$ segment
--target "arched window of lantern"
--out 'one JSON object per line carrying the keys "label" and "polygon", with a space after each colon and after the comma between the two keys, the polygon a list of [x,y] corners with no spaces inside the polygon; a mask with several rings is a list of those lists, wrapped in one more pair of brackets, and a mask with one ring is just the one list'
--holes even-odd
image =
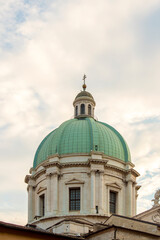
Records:
{"label": "arched window of lantern", "polygon": [[91,105],[89,103],[88,108],[88,115],[91,115]]}
{"label": "arched window of lantern", "polygon": [[78,106],[76,106],[75,111],[75,116],[79,115],[78,114]]}
{"label": "arched window of lantern", "polygon": [[81,114],[85,114],[85,105],[83,104],[81,104]]}

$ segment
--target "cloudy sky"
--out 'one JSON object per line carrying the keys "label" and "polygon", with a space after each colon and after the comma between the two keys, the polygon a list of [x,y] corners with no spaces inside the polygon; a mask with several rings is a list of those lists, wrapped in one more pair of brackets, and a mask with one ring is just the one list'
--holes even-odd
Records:
{"label": "cloudy sky", "polygon": [[114,127],[124,136],[130,148],[133,162],[136,166],[135,169],[142,175],[137,182],[142,186],[139,192],[138,213],[152,207],[152,200],[155,192],[160,186],[160,79],[160,0],[120,0],[36,0],[0,0],[0,167],[0,220],[21,224],[27,224],[27,193],[24,178],[32,165],[35,151],[40,142],[50,131],[58,126],[64,121],[73,117],[73,108],[72,103],[76,95],[81,89],[83,73],[87,74],[87,90],[92,93],[96,101],[96,115],[99,120],[106,122]]}

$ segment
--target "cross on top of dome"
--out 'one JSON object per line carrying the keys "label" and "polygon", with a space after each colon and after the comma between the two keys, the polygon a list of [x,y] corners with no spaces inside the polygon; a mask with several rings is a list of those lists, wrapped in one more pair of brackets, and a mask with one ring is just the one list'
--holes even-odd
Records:
{"label": "cross on top of dome", "polygon": [[96,104],[93,97],[90,93],[86,91],[86,87],[87,87],[85,83],[86,75],[84,74],[83,78],[84,84],[82,85],[83,91],[80,92],[76,97],[73,103],[74,109],[74,117],[77,118],[83,118],[90,117],[94,118],[94,109]]}
{"label": "cross on top of dome", "polygon": [[82,85],[84,92],[86,88],[87,87],[85,83],[85,79],[88,77],[84,74],[83,79],[82,79],[84,82],[83,87]]}

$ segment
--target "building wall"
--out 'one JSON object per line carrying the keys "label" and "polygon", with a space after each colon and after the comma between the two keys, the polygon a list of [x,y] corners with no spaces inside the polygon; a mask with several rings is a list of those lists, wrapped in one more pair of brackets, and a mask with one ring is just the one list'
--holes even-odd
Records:
{"label": "building wall", "polygon": [[[125,216],[131,216],[135,215],[136,206],[136,176],[132,170],[132,166],[116,159],[104,158],[101,152],[90,156],[71,156],[60,158],[56,156],[45,162],[37,168],[29,178],[28,182],[29,204],[28,208],[29,210],[29,222],[39,222],[40,220],[44,223],[46,220],[48,228],[49,222],[56,223],[58,219],[57,218],[77,215],[85,217],[87,220],[89,215],[99,216],[103,217],[104,222],[106,217],[111,215],[109,206],[110,196],[110,191],[116,192],[117,197],[116,202],[116,213]],[[69,188],[75,188],[80,187],[81,199],[81,206],[80,211],[69,211]],[[45,196],[45,216],[41,217],[39,198],[43,193]],[[96,211],[96,206],[98,206],[98,214]],[[38,219],[34,219],[36,215]]]}
{"label": "building wall", "polygon": [[159,236],[155,236],[150,234],[144,233],[146,232],[130,231],[129,229],[125,229],[115,228],[113,226],[113,228],[96,233],[87,237],[87,239],[92,240],[105,240],[103,239],[111,240],[115,239],[116,240],[149,240],[159,240],[160,238]]}

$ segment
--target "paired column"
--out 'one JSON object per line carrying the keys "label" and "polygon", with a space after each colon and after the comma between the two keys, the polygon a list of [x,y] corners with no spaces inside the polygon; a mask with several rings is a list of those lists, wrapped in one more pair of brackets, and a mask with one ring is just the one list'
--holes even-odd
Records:
{"label": "paired column", "polygon": [[132,211],[132,216],[136,215],[136,200],[135,187],[135,182],[133,182],[132,187],[132,197],[133,201],[132,199],[133,203],[132,201],[133,206]]}
{"label": "paired column", "polygon": [[90,189],[91,193],[91,198],[90,196],[91,200],[91,213],[95,214],[96,210],[95,212],[95,171],[91,171],[91,191]]}
{"label": "paired column", "polygon": [[48,173],[46,176],[47,185],[46,202],[47,215],[56,214],[58,210],[58,173],[54,172],[56,173]]}
{"label": "paired column", "polygon": [[29,183],[28,188],[28,223],[32,222],[34,220],[35,210],[35,202],[34,189],[33,185],[30,185]]}
{"label": "paired column", "polygon": [[102,214],[103,214],[103,199],[104,195],[103,197],[104,190],[103,192],[104,182],[103,184],[104,180],[103,182],[104,176],[104,172],[100,172],[99,179],[99,213]]}
{"label": "paired column", "polygon": [[47,187],[47,191],[46,202],[46,206],[47,214],[48,216],[51,212],[51,175],[49,172],[47,175],[46,173]]}
{"label": "paired column", "polygon": [[[96,213],[96,205],[98,205],[98,212],[99,214],[103,214],[103,203],[104,195],[103,197],[104,191],[104,173],[103,171],[99,171],[98,173],[99,175],[97,179],[98,180],[97,185],[98,188],[96,193],[96,179],[95,175],[96,171],[94,170],[92,170],[91,173],[91,198],[90,196],[91,200],[91,213],[94,214]],[[98,194],[98,198],[96,201],[96,194]]]}
{"label": "paired column", "polygon": [[127,183],[127,189],[126,200],[126,204],[127,216],[132,217],[132,205],[133,207],[132,198],[133,198],[132,193],[132,180],[129,180]]}
{"label": "paired column", "polygon": [[58,173],[53,173],[51,177],[52,194],[52,200],[53,198],[51,210],[55,215],[57,213],[58,209]]}

